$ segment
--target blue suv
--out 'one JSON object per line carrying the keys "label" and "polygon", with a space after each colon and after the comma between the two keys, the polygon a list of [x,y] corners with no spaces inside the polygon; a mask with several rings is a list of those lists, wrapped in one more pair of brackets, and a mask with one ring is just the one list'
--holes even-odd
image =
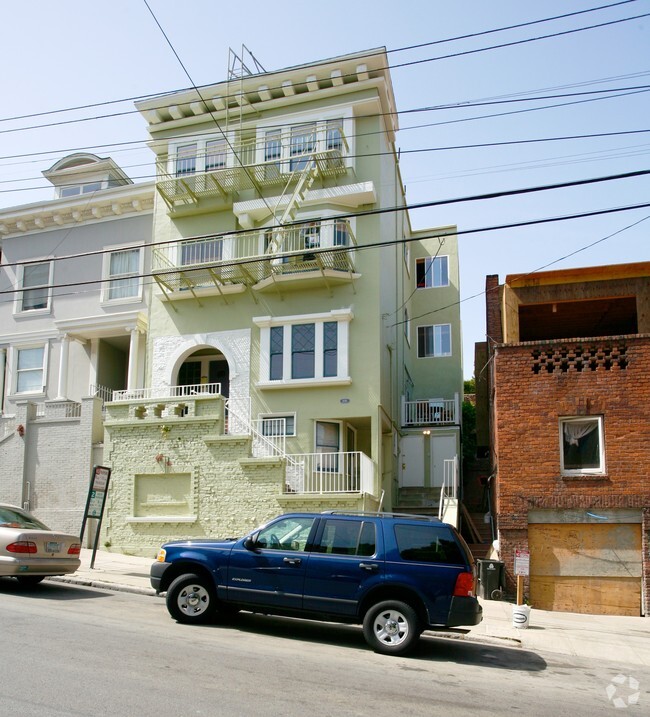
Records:
{"label": "blue suv", "polygon": [[472,555],[454,527],[429,517],[386,513],[325,513],[297,513],[282,515],[240,539],[175,541],[163,545],[151,570],[151,584],[158,593],[165,592],[168,611],[177,622],[196,624],[207,622],[216,614],[228,615],[240,610],[362,625],[365,639],[375,651],[386,654],[404,654],[414,647],[422,631],[436,626],[451,627],[479,624],[483,612],[475,596],[476,575]]}

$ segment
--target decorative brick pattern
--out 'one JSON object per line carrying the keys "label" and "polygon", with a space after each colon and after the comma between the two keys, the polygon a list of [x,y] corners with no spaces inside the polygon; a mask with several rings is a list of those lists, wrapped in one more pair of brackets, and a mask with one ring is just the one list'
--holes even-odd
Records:
{"label": "decorative brick pattern", "polygon": [[625,343],[603,344],[562,344],[543,349],[537,347],[531,352],[532,362],[532,372],[537,375],[542,375],[546,373],[561,373],[603,370],[609,371],[618,369],[623,370],[627,369],[629,362]]}

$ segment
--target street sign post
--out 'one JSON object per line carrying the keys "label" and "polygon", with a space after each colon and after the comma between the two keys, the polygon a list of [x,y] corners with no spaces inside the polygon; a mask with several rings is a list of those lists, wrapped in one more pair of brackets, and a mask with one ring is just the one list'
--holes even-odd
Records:
{"label": "street sign post", "polygon": [[83,537],[88,518],[93,518],[98,520],[97,524],[90,566],[93,569],[99,540],[101,526],[111,473],[111,469],[103,466],[94,466],[91,475],[88,495],[81,528],[80,541],[83,545]]}
{"label": "street sign post", "polygon": [[530,571],[530,554],[528,550],[520,549],[515,549],[514,571],[517,578],[517,588],[516,605],[522,605],[524,601],[523,592],[524,594],[524,577],[529,575]]}

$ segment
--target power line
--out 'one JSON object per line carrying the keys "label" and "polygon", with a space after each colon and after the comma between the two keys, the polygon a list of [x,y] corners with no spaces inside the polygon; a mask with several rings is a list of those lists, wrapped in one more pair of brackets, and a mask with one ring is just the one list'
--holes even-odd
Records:
{"label": "power line", "polygon": [[[570,141],[584,139],[593,139],[650,133],[650,129],[645,129],[621,131],[604,133],[592,133],[584,135],[571,135],[543,138],[536,138],[456,145],[407,149],[400,148],[399,155],[404,155],[435,152],[490,148],[531,144],[538,144],[546,142]],[[394,150],[379,152],[368,152],[361,154],[346,154],[346,159],[354,159],[394,155]],[[0,185],[34,181],[39,180],[38,176],[14,179],[0,180]],[[149,166],[151,162],[132,165],[125,165],[120,168],[124,170]],[[134,178],[140,180],[147,180],[154,179],[158,175],[140,175]],[[10,191],[21,191],[31,189],[42,189],[48,187],[27,187]],[[371,133],[363,133],[363,135],[358,134],[352,135],[356,138]],[[76,186],[78,183],[68,185],[64,184],[57,186]],[[631,149],[626,147],[619,149],[626,150]]]}
{"label": "power line", "polygon": [[[528,278],[536,273],[556,264],[618,235],[650,219],[650,215],[646,215],[645,217],[622,228],[606,236],[599,239],[548,263],[526,273],[516,277],[517,280]],[[475,294],[442,307],[426,312],[415,317],[412,317],[408,320],[412,321],[443,311],[479,297],[486,295],[488,292],[484,290]],[[404,321],[400,321],[388,326],[392,328],[404,323]],[[501,287],[497,286],[493,290],[497,290]]]}
{"label": "power line", "polygon": [[[621,1],[545,18],[457,36],[376,52],[368,52],[363,55],[369,57],[409,51],[422,48],[466,39],[470,39],[496,33],[530,26],[613,8],[635,2],[639,0],[621,0]],[[57,114],[128,102],[132,102],[185,92],[195,87],[170,90],[158,93],[152,93],[113,100],[91,103],[35,113],[0,118],[0,122],[7,122]],[[324,61],[309,64],[310,68],[331,64],[331,60],[322,60]],[[258,76],[278,74],[290,68],[284,68],[279,70],[262,73]],[[211,87],[213,83],[205,85],[200,85],[200,89]],[[379,69],[391,69],[391,66]]]}
{"label": "power line", "polygon": [[[650,175],[650,169],[558,183],[493,192],[441,200],[433,200],[412,204],[366,210],[361,212],[352,212],[337,214],[335,218],[339,220],[381,215],[390,213],[411,211],[419,209],[476,201],[481,201],[553,190],[570,188]],[[143,248],[153,246],[157,247],[169,245],[189,240],[206,239],[213,239],[236,236],[242,234],[251,233],[251,229],[240,229],[192,236],[160,242],[133,245],[129,248]],[[112,249],[100,249],[100,250],[50,258],[55,261],[74,259],[110,253]],[[45,261],[42,258],[3,264],[2,267],[14,267],[40,263]],[[313,218],[307,218],[287,223],[284,227],[296,227],[313,222]],[[628,208],[638,208],[646,205],[632,205]],[[272,227],[258,227],[260,232]]]}
{"label": "power line", "polygon": [[[479,228],[456,231],[457,236],[511,229],[611,214],[646,208],[650,207],[650,201],[637,204],[552,217],[508,223]],[[392,240],[385,242],[374,242],[353,247],[336,247],[314,248],[310,249],[310,254],[318,255],[324,253],[347,253],[406,244],[412,242],[441,237],[440,230],[432,234]],[[70,282],[59,284],[53,284],[41,288],[55,289],[108,283],[113,279],[107,278],[99,278],[90,280]],[[226,262],[219,264],[220,267],[235,267],[259,262],[261,257],[247,257]],[[30,287],[0,290],[0,296],[19,293],[30,290]],[[145,273],[131,276],[129,278],[146,279],[155,278],[153,273]],[[162,277],[177,272],[178,268],[158,272],[154,275]],[[283,258],[291,253],[278,253],[271,256],[267,260]],[[206,264],[196,269],[202,269],[218,265],[214,264]],[[440,310],[436,310],[410,319],[413,320]]]}

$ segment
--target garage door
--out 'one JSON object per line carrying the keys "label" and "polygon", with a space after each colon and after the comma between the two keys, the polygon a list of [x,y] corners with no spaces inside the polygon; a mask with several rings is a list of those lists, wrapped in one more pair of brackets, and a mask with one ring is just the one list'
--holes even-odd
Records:
{"label": "garage door", "polygon": [[530,556],[530,603],[540,609],[582,613],[639,616],[641,612],[641,581],[642,571],[641,524],[561,524],[529,524],[528,529]]}

